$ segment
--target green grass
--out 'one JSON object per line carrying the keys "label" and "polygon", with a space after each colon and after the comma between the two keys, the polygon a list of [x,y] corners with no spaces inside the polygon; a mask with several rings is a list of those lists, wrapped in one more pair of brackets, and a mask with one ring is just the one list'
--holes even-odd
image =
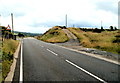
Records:
{"label": "green grass", "polygon": [[[1,62],[2,58],[2,38],[0,36],[0,60]],[[0,62],[0,79],[0,83],[2,82],[2,63]]]}
{"label": "green grass", "polygon": [[50,29],[44,34],[40,37],[37,39],[39,39],[46,42],[56,43],[61,42],[65,42],[69,40],[69,39],[62,29],[58,27],[54,27]]}
{"label": "green grass", "polygon": [[19,42],[11,39],[5,39],[3,43],[2,53],[3,51],[2,58],[2,80],[3,82],[10,70],[10,67],[13,61],[13,55],[16,50],[16,49],[18,46]]}
{"label": "green grass", "polygon": [[120,53],[119,48],[120,50],[119,44],[120,46],[120,42],[114,42],[112,41],[117,41],[115,40],[119,41],[119,39],[115,37],[118,35],[119,31],[118,30],[116,31],[104,31],[100,33],[86,32],[83,31],[78,28],[68,28],[71,32],[77,36],[79,40],[82,45],[82,46],[90,48],[94,48],[99,49],[101,50],[110,52],[118,54]]}

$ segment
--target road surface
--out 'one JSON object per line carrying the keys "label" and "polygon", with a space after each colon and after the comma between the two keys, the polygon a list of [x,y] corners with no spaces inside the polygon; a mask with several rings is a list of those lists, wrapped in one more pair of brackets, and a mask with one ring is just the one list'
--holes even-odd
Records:
{"label": "road surface", "polygon": [[[14,81],[16,81],[15,78],[17,78],[17,76],[19,76],[18,79],[16,80],[20,80],[19,78],[22,77],[22,81],[26,82],[31,81],[83,81],[81,82],[86,81],[104,82],[115,81],[120,81],[119,78],[120,73],[118,70],[120,66],[119,65],[108,62],[95,58],[73,51],[57,46],[53,44],[43,42],[39,40],[32,38],[24,38],[23,41],[22,48],[21,46],[22,53],[21,51],[20,56],[22,56],[22,68],[21,67],[21,66],[16,68],[17,74],[16,76],[16,71],[15,73]],[[19,65],[21,64],[21,58],[18,62],[18,66]],[[22,73],[21,70],[21,68],[22,69]],[[17,72],[20,71],[20,73]]]}

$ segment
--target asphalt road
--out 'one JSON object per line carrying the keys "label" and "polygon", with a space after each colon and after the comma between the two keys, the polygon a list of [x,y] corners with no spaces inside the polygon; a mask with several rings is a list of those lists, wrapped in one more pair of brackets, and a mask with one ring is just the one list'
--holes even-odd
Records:
{"label": "asphalt road", "polygon": [[23,69],[22,76],[24,82],[33,81],[83,81],[92,81],[99,82],[120,81],[119,77],[120,73],[119,71],[120,66],[119,65],[104,61],[104,60],[97,59],[84,54],[83,54],[73,51],[57,46],[53,44],[43,42],[33,38],[25,38],[23,39],[22,50],[22,56],[21,54],[23,61]]}

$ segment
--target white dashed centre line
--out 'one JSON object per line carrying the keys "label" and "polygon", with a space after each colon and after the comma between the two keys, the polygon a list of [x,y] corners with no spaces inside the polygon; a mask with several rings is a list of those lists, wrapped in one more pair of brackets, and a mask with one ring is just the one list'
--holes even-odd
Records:
{"label": "white dashed centre line", "polygon": [[47,48],[48,51],[57,56],[57,55],[59,55],[54,52],[48,49]]}
{"label": "white dashed centre line", "polygon": [[82,68],[78,66],[72,62],[68,60],[65,60],[65,61],[79,69],[93,77],[100,81],[104,83],[108,83],[107,82],[93,74]]}

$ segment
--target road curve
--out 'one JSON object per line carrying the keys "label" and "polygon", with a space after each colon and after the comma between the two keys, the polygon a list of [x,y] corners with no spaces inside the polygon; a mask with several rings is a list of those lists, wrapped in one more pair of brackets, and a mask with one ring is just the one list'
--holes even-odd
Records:
{"label": "road curve", "polygon": [[117,70],[120,68],[119,65],[114,64],[98,59],[76,52],[63,48],[60,47],[52,44],[43,42],[33,38],[27,38],[23,39],[23,76],[23,80],[24,82],[31,81],[95,81],[100,82],[119,81],[119,74],[120,72]]}

